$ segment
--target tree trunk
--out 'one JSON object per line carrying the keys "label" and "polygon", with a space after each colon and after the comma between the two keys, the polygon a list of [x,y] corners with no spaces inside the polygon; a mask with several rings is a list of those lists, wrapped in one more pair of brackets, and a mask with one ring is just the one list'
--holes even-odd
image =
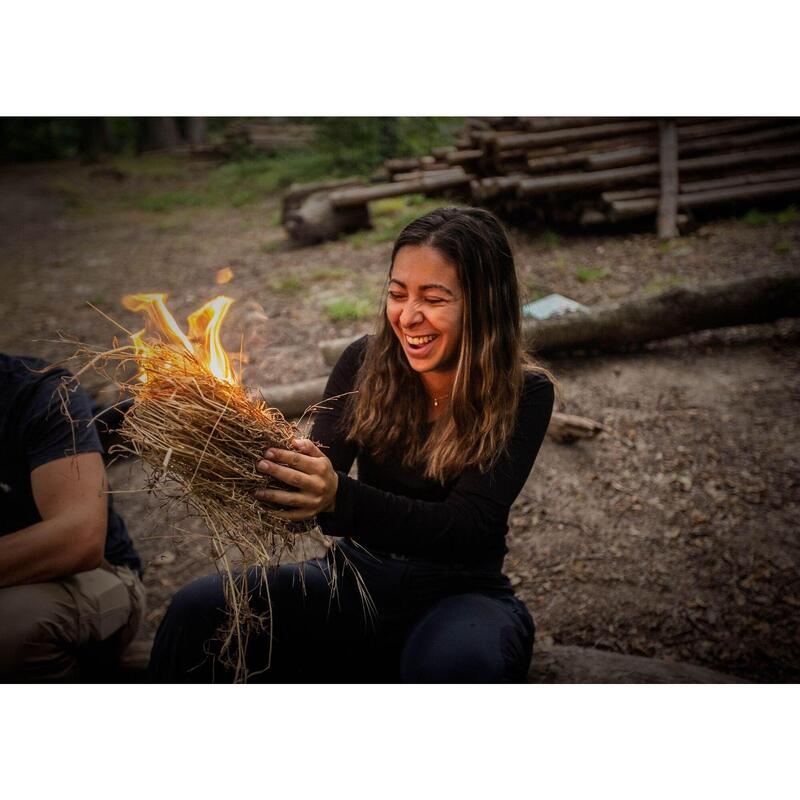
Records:
{"label": "tree trunk", "polygon": [[349,205],[338,209],[331,204],[331,193],[324,191],[312,194],[306,197],[299,206],[286,213],[284,227],[291,238],[298,243],[308,245],[335,239],[342,235],[371,227],[369,213],[366,204],[358,205]]}
{"label": "tree trunk", "polygon": [[284,194],[282,204],[281,224],[285,224],[288,218],[288,214],[301,206],[304,200],[311,195],[318,192],[340,188],[364,185],[362,179],[355,177],[320,181],[303,184],[292,184]]}
{"label": "tree trunk", "polygon": [[201,117],[188,117],[186,120],[186,137],[191,147],[198,147],[205,144],[207,129],[207,118]]}
{"label": "tree trunk", "polygon": [[142,135],[139,146],[142,151],[165,150],[175,149],[180,143],[180,136],[175,117],[147,117],[142,119]]}
{"label": "tree trunk", "polygon": [[660,239],[671,239],[678,236],[677,220],[678,184],[678,147],[677,132],[675,122],[671,120],[663,120],[660,124],[660,145],[659,152],[660,174],[660,195],[657,224],[657,231]]}
{"label": "tree trunk", "polygon": [[102,154],[109,150],[109,135],[107,121],[105,117],[81,117],[80,122],[80,142],[79,147],[82,163],[96,163]]}

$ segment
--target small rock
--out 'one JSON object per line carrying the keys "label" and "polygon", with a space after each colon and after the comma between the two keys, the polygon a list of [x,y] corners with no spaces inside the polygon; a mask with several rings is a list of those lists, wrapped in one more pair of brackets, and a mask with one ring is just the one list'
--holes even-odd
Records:
{"label": "small rock", "polygon": [[172,563],[176,560],[176,556],[174,552],[170,551],[164,551],[155,557],[151,563],[154,566],[162,566],[167,565]]}

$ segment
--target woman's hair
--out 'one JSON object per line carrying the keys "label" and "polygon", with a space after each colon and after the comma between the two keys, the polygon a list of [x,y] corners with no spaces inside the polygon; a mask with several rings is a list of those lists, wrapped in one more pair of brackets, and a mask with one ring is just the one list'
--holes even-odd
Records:
{"label": "woman's hair", "polygon": [[505,232],[495,216],[483,209],[448,207],[435,210],[408,224],[394,243],[391,265],[402,247],[429,245],[455,268],[463,300],[462,335],[455,378],[448,406],[427,434],[428,399],[422,381],[411,367],[386,314],[386,297],[375,336],[369,342],[349,406],[347,438],[358,443],[380,461],[391,452],[400,452],[405,467],[422,469],[427,477],[446,482],[471,465],[486,471],[504,450],[514,427],[526,368],[550,374],[525,354],[521,338],[520,301],[513,255]]}

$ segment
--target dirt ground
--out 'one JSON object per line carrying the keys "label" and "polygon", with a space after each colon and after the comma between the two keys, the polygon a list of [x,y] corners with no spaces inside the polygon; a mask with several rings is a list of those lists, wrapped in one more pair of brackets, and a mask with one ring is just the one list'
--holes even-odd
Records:
{"label": "dirt ground", "polygon": [[[800,322],[785,322],[682,337],[624,354],[562,358],[548,363],[563,384],[564,410],[601,420],[609,430],[594,440],[564,446],[547,438],[532,474],[512,511],[506,571],[537,620],[540,640],[697,663],[759,682],[800,680],[800,540],[797,523],[800,506]],[[311,248],[292,249],[275,223],[277,196],[248,206],[144,211],[121,202],[121,197],[166,184],[158,175],[115,176],[113,172],[69,163],[0,169],[1,350],[59,361],[72,350],[56,340],[58,331],[85,342],[109,347],[116,330],[86,304],[87,299],[131,330],[139,321],[118,303],[124,293],[164,290],[178,320],[220,290],[213,282],[218,269],[229,266],[236,276],[223,290],[235,299],[223,339],[231,351],[244,347],[243,382],[260,388],[328,374],[317,347],[320,340],[370,331],[372,318],[337,320],[329,305],[340,298],[376,310],[392,244],[353,238]],[[648,233],[581,238],[511,231],[527,299],[555,290],[588,305],[691,281],[754,274],[779,266],[800,266],[800,222],[795,214],[713,222],[667,246]],[[145,562],[149,607],[143,635],[153,635],[175,589],[213,568],[202,539],[170,533],[170,522],[198,532],[197,523],[167,509],[141,490],[147,477],[138,463],[122,462],[109,468],[117,502]],[[87,378],[86,387],[95,391],[101,379]]]}

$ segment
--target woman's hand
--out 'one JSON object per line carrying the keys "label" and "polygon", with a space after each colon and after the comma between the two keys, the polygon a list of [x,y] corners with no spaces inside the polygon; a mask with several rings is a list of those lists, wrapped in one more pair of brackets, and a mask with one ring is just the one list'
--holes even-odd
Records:
{"label": "woman's hand", "polygon": [[292,444],[292,450],[271,448],[265,452],[265,460],[257,462],[257,470],[299,490],[289,491],[274,489],[264,489],[254,492],[257,498],[275,505],[287,507],[287,511],[273,511],[277,515],[287,520],[296,521],[310,519],[319,513],[334,511],[339,478],[328,458],[308,439],[297,439]]}

